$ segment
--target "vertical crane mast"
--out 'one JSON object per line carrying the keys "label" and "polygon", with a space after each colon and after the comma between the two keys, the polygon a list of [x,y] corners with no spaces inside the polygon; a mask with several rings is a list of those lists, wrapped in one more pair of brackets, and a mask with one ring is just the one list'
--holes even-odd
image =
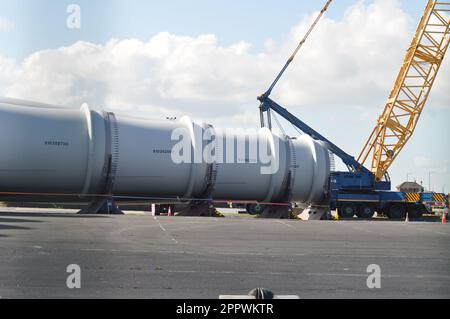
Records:
{"label": "vertical crane mast", "polygon": [[450,2],[445,2],[433,0],[429,0],[411,44],[406,53],[402,67],[386,104],[384,110],[358,158],[358,162],[362,165],[372,156],[371,170],[378,181],[384,176],[390,166],[412,135],[428,97],[441,64],[450,42]]}

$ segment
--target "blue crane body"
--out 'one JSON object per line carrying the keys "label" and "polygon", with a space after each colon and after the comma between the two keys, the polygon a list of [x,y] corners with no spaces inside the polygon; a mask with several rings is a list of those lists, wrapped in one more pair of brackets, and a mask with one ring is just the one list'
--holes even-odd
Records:
{"label": "blue crane body", "polygon": [[374,212],[385,214],[392,219],[403,218],[407,212],[412,217],[419,217],[424,213],[428,212],[428,206],[424,203],[431,202],[441,202],[445,201],[445,195],[426,193],[414,194],[397,191],[391,191],[391,184],[388,174],[385,175],[385,180],[377,181],[374,174],[362,165],[352,156],[347,153],[297,117],[268,97],[266,93],[259,97],[262,124],[264,127],[264,113],[270,114],[270,111],[274,111],[297,128],[314,139],[325,144],[327,148],[347,165],[349,171],[342,171],[332,172],[330,176],[328,204],[332,210],[337,208],[341,217],[352,217],[356,215],[363,218],[371,218]]}
{"label": "blue crane body", "polygon": [[[267,120],[267,127],[271,129],[271,111],[275,112],[304,133],[323,144],[332,153],[341,159],[347,167],[348,171],[331,172],[330,177],[327,205],[332,209],[337,209],[341,217],[352,217],[356,215],[362,218],[371,218],[375,211],[379,214],[383,214],[393,219],[404,218],[407,214],[411,217],[418,217],[431,210],[426,203],[433,202],[443,203],[448,209],[448,195],[437,193],[407,193],[399,191],[391,191],[391,183],[387,170],[410,137],[417,123],[418,117],[423,108],[450,41],[450,20],[446,21],[442,13],[450,10],[450,3],[443,3],[433,0],[429,0],[411,45],[407,52],[402,68],[386,105],[385,110],[358,160],[344,151],[270,98],[271,93],[333,0],[327,0],[325,5],[309,29],[266,92],[258,97],[260,104],[260,118],[262,127],[266,126],[265,113]],[[363,165],[371,151],[373,154],[372,172]],[[398,141],[391,146],[384,142],[386,137],[395,137]],[[441,38],[432,40],[432,45],[426,43],[435,34],[439,34]],[[408,116],[409,121],[406,125],[398,120],[403,116]],[[410,79],[421,79],[424,84],[410,83]],[[431,16],[435,16],[440,19],[438,24],[432,22]],[[423,71],[423,64],[429,65],[429,72]],[[438,33],[434,28],[440,28]]]}

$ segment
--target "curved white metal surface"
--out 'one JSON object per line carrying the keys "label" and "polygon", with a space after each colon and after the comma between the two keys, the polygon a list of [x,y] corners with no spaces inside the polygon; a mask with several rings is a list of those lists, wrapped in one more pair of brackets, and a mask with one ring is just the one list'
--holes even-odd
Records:
{"label": "curved white metal surface", "polygon": [[[274,134],[267,130],[255,131],[221,131],[209,125],[198,125],[185,116],[179,121],[164,120],[160,121],[119,116],[115,116],[114,127],[115,140],[114,145],[107,136],[107,121],[104,115],[89,110],[86,104],[79,109],[66,109],[22,100],[0,99],[0,192],[70,192],[80,194],[93,194],[104,191],[104,182],[109,159],[108,150],[115,153],[116,168],[112,194],[130,196],[195,198],[208,197],[220,200],[247,200],[265,202],[275,202],[289,200],[310,203],[318,203],[323,200],[328,185],[329,169],[329,160],[326,148],[305,135],[292,139]],[[176,164],[173,159],[174,146],[180,141],[173,139],[173,130],[182,128],[189,135],[190,161]],[[211,149],[216,157],[214,163],[202,157],[204,148],[209,142],[202,139],[205,132],[214,136],[217,144]],[[271,174],[263,173],[269,166],[258,157],[263,146],[268,148],[268,157],[272,163],[277,163],[276,168]],[[258,153],[249,151],[258,145]],[[196,150],[200,155],[200,162],[195,156]]]}
{"label": "curved white metal surface", "polygon": [[60,193],[71,192],[81,193],[85,182],[89,144],[88,131],[83,113],[78,109],[62,109],[29,107],[0,103],[0,187],[1,191],[18,192],[56,192]]}
{"label": "curved white metal surface", "polygon": [[91,182],[92,176],[94,151],[93,140],[93,131],[92,126],[91,113],[88,106],[85,102],[80,109],[84,116],[86,121],[87,134],[88,144],[88,151],[87,164],[86,175],[84,185],[80,195],[85,195],[89,193]]}

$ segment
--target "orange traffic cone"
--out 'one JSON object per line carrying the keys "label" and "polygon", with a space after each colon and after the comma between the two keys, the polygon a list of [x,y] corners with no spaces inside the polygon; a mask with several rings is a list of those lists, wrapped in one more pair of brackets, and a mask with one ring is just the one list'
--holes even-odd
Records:
{"label": "orange traffic cone", "polygon": [[172,216],[171,206],[169,206],[168,211],[168,216]]}
{"label": "orange traffic cone", "polygon": [[406,212],[406,217],[405,222],[409,222],[409,214],[410,213]]}
{"label": "orange traffic cone", "polygon": [[448,223],[447,222],[446,217],[447,213],[447,209],[444,209],[442,215],[442,222],[441,220],[442,224]]}

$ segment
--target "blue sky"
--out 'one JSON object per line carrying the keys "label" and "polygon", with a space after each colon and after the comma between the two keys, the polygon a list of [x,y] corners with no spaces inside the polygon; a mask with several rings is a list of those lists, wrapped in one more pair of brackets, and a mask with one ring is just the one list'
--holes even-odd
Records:
{"label": "blue sky", "polygon": [[[148,103],[147,108],[160,109],[178,116],[187,114],[213,123],[236,121],[237,125],[257,125],[256,95],[264,91],[295,44],[292,37],[292,30],[321,6],[326,1],[274,0],[250,0],[244,1],[222,0],[173,0],[169,1],[119,0],[73,0],[69,1],[41,0],[0,0],[0,18],[12,24],[7,32],[0,32],[0,71],[2,67],[2,57],[14,59],[18,77],[8,90],[2,90],[2,77],[0,73],[0,95],[15,92],[14,97],[40,100],[44,102],[70,104],[72,95],[78,92],[84,92],[83,98],[92,104],[97,102],[94,97],[110,86],[119,90],[108,82],[108,75],[100,76],[91,83],[88,78],[98,76],[78,66],[76,59],[72,61],[56,49],[50,57],[40,56],[29,69],[22,69],[23,59],[38,51],[68,46],[80,60],[84,57],[80,52],[92,50],[88,47],[72,47],[79,40],[103,45],[113,38],[121,40],[135,38],[140,40],[139,44],[121,43],[131,51],[140,50],[159,33],[166,31],[175,36],[190,36],[193,43],[202,42],[197,36],[204,34],[215,34],[218,43],[207,47],[215,52],[209,59],[197,61],[186,70],[193,73],[204,67],[214,69],[220,76],[225,70],[215,68],[217,64],[242,58],[231,45],[244,41],[252,45],[240,63],[238,70],[230,75],[231,79],[239,78],[241,74],[255,72],[254,80],[256,84],[245,95],[237,92],[226,76],[208,82],[201,79],[192,86],[174,86],[183,96],[169,97],[152,93],[132,95],[130,89],[125,90],[123,99],[104,98],[98,101],[102,105],[133,105],[133,109],[126,107],[121,112],[144,110],[140,104],[143,95]],[[348,21],[341,22],[345,12],[359,2],[355,0],[335,0],[327,13],[328,22],[337,24],[336,32],[331,23],[326,30],[336,33],[330,35],[352,44],[348,37],[353,36],[357,44],[367,41],[367,47],[355,47],[360,50],[348,55],[338,52],[345,60],[340,60],[334,56],[331,48],[322,42],[331,41],[324,32],[316,32],[274,93],[277,99],[291,102],[286,105],[292,112],[351,154],[357,155],[380,113],[400,65],[401,59],[426,4],[427,0],[378,0],[379,4],[393,2],[399,3],[402,15],[382,12],[386,24],[399,25],[399,31],[385,28],[386,36],[367,25],[361,28],[361,34],[347,28]],[[450,191],[449,106],[449,69],[448,64],[442,70],[437,82],[440,87],[433,91],[415,134],[390,171],[395,186],[409,176],[410,180],[422,181],[428,188],[428,172],[432,172],[431,188],[438,191]],[[66,7],[72,3],[80,4],[82,11],[82,28],[78,30],[66,28]],[[276,50],[271,59],[261,60],[269,63],[258,68],[258,62],[246,69],[247,65],[258,59],[258,53],[265,52],[265,42],[272,39]],[[190,99],[189,88],[201,86],[218,93],[214,98],[208,96],[205,102]],[[71,78],[81,77],[85,87],[78,88],[73,83],[67,86],[73,91],[60,93],[61,84],[56,82],[67,72]],[[348,78],[349,87],[344,87],[333,76],[349,68],[356,69],[353,80]],[[380,55],[380,64],[368,65],[365,73],[364,58],[365,51]],[[300,95],[289,98],[284,98],[302,90],[311,95],[321,95],[322,100]],[[136,66],[128,61],[122,68],[113,77]],[[135,87],[152,79],[144,76],[131,84]],[[164,39],[175,45],[184,45],[183,39]],[[321,45],[331,52],[319,52],[320,59],[313,56]],[[35,85],[42,78],[50,83],[44,88]],[[59,58],[78,67],[62,67]],[[309,67],[308,79],[302,78],[305,67]],[[366,8],[375,1],[367,0],[362,2]],[[371,81],[380,82],[375,89],[371,88]],[[127,82],[134,79],[134,74],[127,74]],[[191,105],[203,105],[200,111]],[[232,99],[233,94],[246,97]],[[231,57],[228,61],[224,51]],[[338,102],[331,101],[335,95]],[[107,51],[106,46],[98,50]],[[309,82],[317,84],[309,87]]]}
{"label": "blue sky", "polygon": [[[303,16],[319,9],[324,1],[274,0],[245,1],[237,0],[194,0],[190,1],[180,0],[157,1],[153,0],[57,0],[0,0],[0,17],[6,18],[14,24],[12,30],[7,34],[0,33],[0,54],[21,60],[31,53],[39,50],[67,45],[79,40],[90,41],[96,43],[104,43],[111,38],[136,38],[147,40],[157,33],[163,31],[181,35],[197,36],[201,34],[210,33],[217,35],[221,44],[226,45],[242,40],[252,43],[254,50],[260,50],[267,39],[281,41],[291,29]],[[83,28],[79,30],[72,30],[65,28],[67,6],[72,3],[80,4],[82,10]],[[417,21],[427,0],[401,0],[402,8]],[[327,14],[331,17],[339,18],[351,4],[355,4],[357,0],[335,0]]]}

